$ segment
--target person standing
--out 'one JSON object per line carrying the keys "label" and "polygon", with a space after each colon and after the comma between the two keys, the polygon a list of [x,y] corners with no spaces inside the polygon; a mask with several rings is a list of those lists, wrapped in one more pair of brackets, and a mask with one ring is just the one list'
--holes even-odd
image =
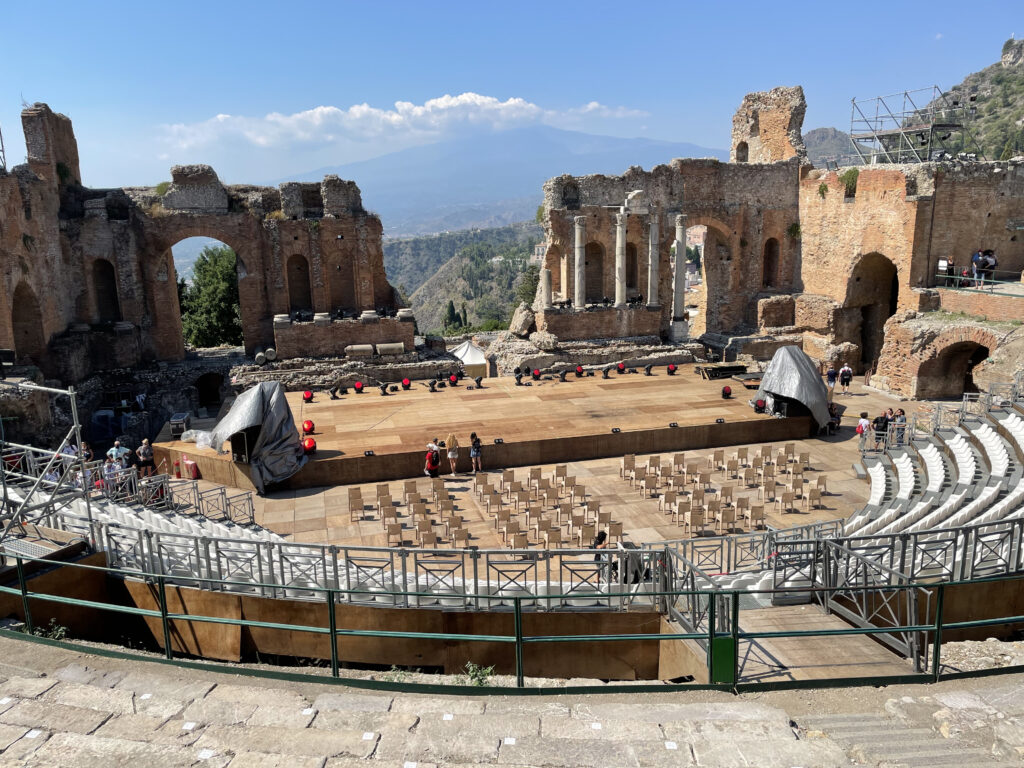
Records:
{"label": "person standing", "polygon": [[107,457],[122,463],[126,455],[130,453],[129,449],[122,446],[119,440],[115,440],[114,444],[106,453]]}
{"label": "person standing", "polygon": [[826,378],[828,390],[827,397],[828,401],[831,402],[834,396],[834,390],[837,382],[838,374],[834,367],[834,364],[830,364],[826,374]]}
{"label": "person standing", "polygon": [[425,460],[425,474],[429,477],[434,478],[438,477],[440,462],[440,453],[436,438],[427,444],[427,450]]}
{"label": "person standing", "polygon": [[140,446],[136,451],[139,461],[139,470],[142,477],[149,477],[155,474],[156,468],[153,450],[149,440],[144,438]]}
{"label": "person standing", "polygon": [[455,433],[449,433],[446,438],[445,444],[448,457],[452,476],[456,474],[456,470],[459,454],[459,443]]}
{"label": "person standing", "polygon": [[982,249],[980,247],[972,254],[971,261],[971,270],[974,283],[974,287],[981,287],[983,277],[982,272],[982,266],[984,257]]}
{"label": "person standing", "polygon": [[893,422],[895,428],[894,433],[895,442],[897,446],[902,445],[906,430],[907,418],[904,409],[901,408],[896,410]]}
{"label": "person standing", "polygon": [[470,438],[470,455],[473,473],[482,471],[482,463],[481,459],[482,447],[482,443],[476,432],[472,432]]}
{"label": "person standing", "polygon": [[853,371],[848,363],[844,363],[839,372],[839,381],[843,389],[843,394],[849,395],[850,393],[849,388],[852,382],[853,375]]}

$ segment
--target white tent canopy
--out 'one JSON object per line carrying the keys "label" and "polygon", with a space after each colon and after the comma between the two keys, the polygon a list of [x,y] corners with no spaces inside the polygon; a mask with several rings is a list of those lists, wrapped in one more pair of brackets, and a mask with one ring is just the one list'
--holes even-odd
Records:
{"label": "white tent canopy", "polygon": [[486,375],[488,362],[483,350],[474,344],[471,340],[467,340],[451,351],[451,354],[462,361],[464,367],[467,373],[473,375]]}

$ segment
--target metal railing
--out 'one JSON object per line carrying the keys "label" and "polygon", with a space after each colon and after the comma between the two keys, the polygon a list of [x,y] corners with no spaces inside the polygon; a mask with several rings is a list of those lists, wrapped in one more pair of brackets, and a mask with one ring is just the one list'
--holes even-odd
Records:
{"label": "metal railing", "polygon": [[[216,672],[338,683],[366,688],[451,693],[534,693],[664,691],[673,688],[715,688],[737,692],[770,689],[817,687],[823,685],[881,685],[899,682],[936,682],[944,678],[971,676],[969,672],[944,673],[940,658],[943,632],[1024,623],[1024,615],[1009,615],[973,621],[946,622],[944,612],[946,590],[964,583],[921,585],[902,581],[906,574],[898,574],[900,583],[886,584],[885,567],[866,562],[843,581],[821,587],[758,590],[773,597],[795,591],[811,593],[813,600],[834,613],[843,608],[854,626],[842,627],[745,632],[739,603],[744,593],[736,590],[692,589],[659,590],[651,594],[671,605],[686,602],[702,606],[699,631],[661,633],[529,635],[524,632],[523,614],[527,598],[512,597],[513,634],[485,634],[348,628],[337,611],[339,604],[361,602],[357,597],[374,593],[343,588],[315,589],[317,601],[327,604],[327,624],[269,622],[190,611],[171,612],[166,592],[169,583],[165,574],[15,556],[15,585],[0,585],[0,593],[19,597],[26,634],[0,629],[0,634],[97,653],[98,648],[34,637],[33,602],[75,606],[80,611],[134,616],[159,621],[159,644],[167,661],[175,661],[174,639],[176,622],[206,623],[274,631],[307,633],[327,637],[331,678],[204,663],[200,666],[178,658],[177,663]],[[526,688],[526,652],[534,646],[556,643],[614,643],[626,641],[697,641],[705,648],[709,684],[645,682],[612,686],[565,688]],[[341,662],[338,642],[346,637],[360,637],[470,643],[499,643],[511,646],[516,688],[431,685],[340,678]],[[905,675],[856,675],[846,678],[757,681],[753,675],[744,678],[744,666],[765,640],[795,638],[835,638],[860,635],[874,637],[906,656],[910,662]],[[33,591],[25,563],[89,570],[116,577],[136,579],[155,587],[156,609]],[[826,569],[835,571],[842,560],[859,558],[826,541],[825,548],[838,556],[828,559]],[[203,579],[204,587],[230,589],[231,581]],[[972,673],[983,674],[1023,671],[1024,665]],[[409,590],[400,595],[404,603],[429,594]],[[155,660],[132,653],[102,650],[106,655]],[[935,597],[922,611],[916,601],[922,594]],[[484,601],[491,595],[470,595]],[[610,596],[624,600],[626,592]]]}
{"label": "metal railing", "polygon": [[[1006,285],[1021,286],[1021,272],[1012,270],[993,270],[992,273],[987,273],[983,275],[951,275],[938,271],[934,276],[936,280],[935,287],[951,290],[969,291],[992,290],[995,286]],[[1014,296],[1024,299],[1024,293],[1003,293],[999,295]],[[1005,278],[996,278],[991,276],[992,274],[1003,275]]]}

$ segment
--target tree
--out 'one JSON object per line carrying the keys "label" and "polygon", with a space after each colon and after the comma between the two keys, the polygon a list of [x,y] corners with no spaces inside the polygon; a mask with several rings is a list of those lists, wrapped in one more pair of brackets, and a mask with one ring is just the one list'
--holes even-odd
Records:
{"label": "tree", "polygon": [[447,306],[445,314],[444,323],[445,327],[449,328],[457,326],[460,324],[460,317],[455,308],[453,300],[450,299]]}
{"label": "tree", "polygon": [[461,324],[464,328],[469,326],[467,310],[465,302],[463,302],[461,309]]}
{"label": "tree", "polygon": [[207,347],[225,344],[240,345],[243,339],[240,312],[238,283],[236,269],[236,255],[229,246],[205,246],[194,265],[192,282],[185,286],[181,297],[183,334],[187,343],[195,347]]}
{"label": "tree", "polygon": [[544,207],[543,203],[538,206],[535,216],[535,221],[539,224],[543,224],[544,220]]}
{"label": "tree", "polygon": [[515,295],[518,301],[532,305],[535,297],[538,283],[540,270],[539,266],[535,264],[530,264],[523,270]]}

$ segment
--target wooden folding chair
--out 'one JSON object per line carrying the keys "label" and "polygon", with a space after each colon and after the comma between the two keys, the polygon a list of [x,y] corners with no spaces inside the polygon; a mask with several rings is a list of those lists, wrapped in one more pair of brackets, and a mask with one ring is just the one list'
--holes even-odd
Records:
{"label": "wooden folding chair", "polygon": [[463,520],[462,516],[452,515],[445,520],[446,531],[447,531],[449,535],[455,530],[463,527]]}
{"label": "wooden folding chair", "polygon": [[351,499],[350,497],[349,502],[350,522],[356,522],[362,519],[364,511],[364,505],[361,498]]}
{"label": "wooden folding chair", "polygon": [[653,495],[658,491],[659,483],[657,475],[649,472],[640,482],[640,492],[641,498],[646,498]]}
{"label": "wooden folding chair", "polygon": [[623,534],[623,522],[610,522],[607,527],[607,539],[609,544],[621,541]]}
{"label": "wooden folding chair", "polygon": [[438,539],[437,534],[431,531],[432,532],[421,532],[419,535],[420,546],[424,548],[436,548],[438,545]]}
{"label": "wooden folding chair", "polygon": [[527,549],[529,545],[528,539],[526,533],[515,533],[508,542],[509,549]]}
{"label": "wooden folding chair", "polygon": [[417,493],[417,480],[405,480],[403,488],[403,493],[407,494],[410,493]]}
{"label": "wooden folding chair", "polygon": [[586,501],[586,487],[583,485],[573,485],[570,498],[572,504],[576,505],[578,499],[581,504]]}
{"label": "wooden folding chair", "polygon": [[745,446],[738,448],[734,456],[741,466],[746,466],[748,463],[748,448]]}
{"label": "wooden folding chair", "polygon": [[671,515],[672,507],[675,505],[677,497],[677,492],[669,490],[662,494],[659,499],[659,509]]}
{"label": "wooden folding chair", "polygon": [[817,508],[822,506],[821,491],[816,487],[810,487],[803,496],[803,499],[805,506],[808,510],[812,507]]}
{"label": "wooden folding chair", "polygon": [[732,503],[734,496],[734,486],[723,486],[720,490],[719,498],[722,505],[725,506]]}
{"label": "wooden folding chair", "polygon": [[510,510],[506,509],[498,509],[495,514],[494,520],[496,529],[499,529],[510,521]]}
{"label": "wooden folding chair", "polygon": [[756,471],[753,467],[749,467],[743,470],[743,482],[745,486],[750,487],[756,486],[758,484]]}
{"label": "wooden folding chair", "polygon": [[798,455],[798,459],[797,463],[801,470],[807,471],[811,471],[810,452],[800,452]]}
{"label": "wooden folding chair", "polygon": [[597,517],[596,522],[598,529],[604,528],[608,526],[611,522],[611,511],[601,511],[597,513]]}
{"label": "wooden folding chair", "polygon": [[451,542],[450,541],[452,547],[465,547],[468,545],[469,533],[466,529],[458,528],[460,529],[455,529],[450,532]]}
{"label": "wooden folding chair", "polygon": [[585,548],[595,539],[596,533],[596,526],[592,524],[583,524],[577,530],[577,542],[580,548]]}
{"label": "wooden folding chair", "polygon": [[682,473],[685,469],[685,453],[677,453],[673,455],[672,464],[672,470],[674,474]]}
{"label": "wooden folding chair", "polygon": [[686,519],[686,528],[691,536],[693,536],[695,531],[699,533],[703,532],[705,524],[705,521],[703,511],[695,510],[690,512]]}
{"label": "wooden folding chair", "polygon": [[787,491],[779,495],[776,499],[777,508],[781,514],[794,510],[794,495],[792,491]]}
{"label": "wooden folding chair", "polygon": [[738,477],[739,462],[735,459],[729,459],[726,463],[726,474],[730,477],[734,478]]}
{"label": "wooden folding chair", "polygon": [[733,508],[728,508],[726,509],[722,509],[718,517],[717,523],[719,532],[724,534],[730,531],[735,527],[736,515],[736,510]]}
{"label": "wooden folding chair", "polygon": [[774,500],[776,497],[776,483],[772,480],[768,480],[759,487],[758,498],[764,501]]}
{"label": "wooden folding chair", "polygon": [[824,474],[820,474],[816,479],[816,488],[820,491],[821,495],[828,495],[827,486],[827,476]]}
{"label": "wooden folding chair", "polygon": [[749,517],[751,530],[757,529],[758,527],[762,528],[766,527],[765,514],[763,506],[759,505],[753,505],[749,511]]}
{"label": "wooden folding chair", "polygon": [[560,548],[562,544],[562,532],[560,528],[557,527],[553,527],[544,531],[544,540],[546,548],[552,548],[553,547]]}
{"label": "wooden folding chair", "polygon": [[501,529],[503,539],[508,542],[510,537],[519,534],[520,530],[520,525],[518,520],[509,520],[504,523]]}
{"label": "wooden folding chair", "polygon": [[704,503],[705,495],[703,488],[695,488],[690,495],[690,502],[696,507],[702,507]]}
{"label": "wooden folding chair", "polygon": [[674,506],[672,517],[672,522],[677,526],[685,523],[687,517],[692,510],[691,502],[688,500],[678,499]]}
{"label": "wooden folding chair", "polygon": [[712,451],[714,452],[708,456],[707,463],[707,468],[711,470],[716,470],[720,468],[724,465],[725,457],[725,453],[723,449]]}
{"label": "wooden folding chair", "polygon": [[500,487],[503,492],[507,489],[508,484],[509,484],[515,480],[514,474],[514,470],[503,470],[501,477],[501,483]]}

